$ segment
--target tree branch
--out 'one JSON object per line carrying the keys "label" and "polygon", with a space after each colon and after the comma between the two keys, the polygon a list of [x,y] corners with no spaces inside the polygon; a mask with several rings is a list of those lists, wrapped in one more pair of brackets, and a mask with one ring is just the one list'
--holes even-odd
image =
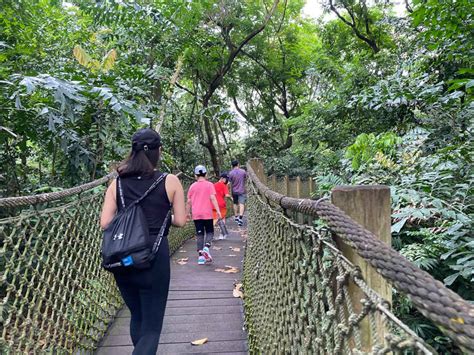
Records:
{"label": "tree branch", "polygon": [[175,85],[179,88],[187,92],[193,96],[197,96],[197,94],[189,89],[183,86],[177,82],[175,82]]}
{"label": "tree branch", "polygon": [[208,90],[204,96],[202,101],[204,106],[207,106],[210,99],[214,93],[216,89],[220,86],[224,77],[230,69],[235,59],[245,45],[253,39],[257,35],[264,30],[275,10],[280,0],[275,0],[272,7],[270,11],[266,16],[263,23],[259,27],[255,29],[243,39],[241,43],[233,50],[230,51],[229,56],[224,66],[219,69],[215,75],[209,86]]}
{"label": "tree branch", "polygon": [[[380,50],[375,40],[362,34],[357,27],[356,20],[352,11],[348,8],[344,2],[343,3],[344,8],[348,13],[351,18],[352,22],[350,22],[343,16],[342,16],[334,5],[333,0],[329,0],[330,8],[342,22],[351,27],[356,36],[370,46],[374,53],[378,53]],[[364,15],[367,34],[369,36],[371,36],[371,32],[369,26],[367,14],[367,9],[365,6],[365,11]]]}
{"label": "tree branch", "polygon": [[235,96],[232,97],[234,105],[238,113],[243,117],[244,117],[244,119],[248,121],[248,117],[246,113],[240,108],[238,104]]}
{"label": "tree branch", "polygon": [[411,7],[409,3],[409,0],[405,0],[404,3],[405,1],[405,6],[406,10],[410,13],[413,13],[413,9]]}

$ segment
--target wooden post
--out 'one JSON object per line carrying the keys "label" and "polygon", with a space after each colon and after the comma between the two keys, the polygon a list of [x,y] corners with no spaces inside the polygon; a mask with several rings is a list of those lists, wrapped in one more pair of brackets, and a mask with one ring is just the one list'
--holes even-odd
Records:
{"label": "wooden post", "polygon": [[253,159],[251,164],[257,176],[262,183],[266,185],[267,183],[267,178],[265,173],[264,168],[263,162],[259,159]]}
{"label": "wooden post", "polygon": [[313,198],[313,194],[315,190],[314,181],[312,177],[310,176],[308,180],[309,188],[309,196],[310,194],[309,198]]}
{"label": "wooden post", "polygon": [[[302,198],[301,186],[302,182],[300,176],[297,176],[296,179],[296,198]],[[303,224],[304,222],[304,215],[301,213],[297,213],[296,218],[296,219],[299,224]]]}
{"label": "wooden post", "polygon": [[[331,198],[333,204],[340,208],[350,217],[375,235],[381,240],[390,246],[391,244],[391,214],[390,191],[388,186],[374,185],[372,186],[340,186],[333,189]],[[355,265],[360,267],[364,279],[368,286],[391,304],[392,302],[392,292],[391,285],[380,275],[362,258],[357,255],[356,251],[346,244],[336,235],[335,240],[338,247],[347,258]],[[370,352],[374,343],[384,344],[384,336],[387,332],[382,323],[381,317],[376,315],[376,325],[379,339],[373,339],[374,336],[371,332],[369,321],[366,317],[360,324],[362,347],[360,350]],[[351,282],[348,285],[352,301],[354,312],[358,313],[362,310],[361,299],[366,297],[358,286]]]}
{"label": "wooden post", "polygon": [[274,191],[276,191],[277,187],[277,178],[275,174],[273,174],[271,178],[272,184],[271,189]]}
{"label": "wooden post", "polygon": [[289,196],[290,189],[289,182],[289,178],[286,174],[284,177],[284,192],[283,194],[287,196]]}
{"label": "wooden post", "polygon": [[303,197],[301,195],[301,180],[300,176],[297,176],[296,179],[296,195],[295,197],[299,198]]}
{"label": "wooden post", "polygon": [[[308,194],[307,198],[311,199],[315,197],[313,196],[314,192],[314,181],[312,176],[309,176],[308,179],[307,184],[308,182]],[[313,217],[308,215],[307,218],[306,222],[308,225],[312,225],[314,220],[314,218]]]}

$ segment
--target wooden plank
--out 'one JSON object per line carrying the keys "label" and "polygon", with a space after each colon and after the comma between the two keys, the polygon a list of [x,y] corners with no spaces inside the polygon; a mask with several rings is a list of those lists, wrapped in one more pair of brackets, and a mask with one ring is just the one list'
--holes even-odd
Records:
{"label": "wooden plank", "polygon": [[[204,323],[204,321],[200,323],[171,324],[163,324],[162,334],[173,333],[178,333],[197,332],[201,330],[209,332],[223,331],[238,330],[242,330],[242,320],[236,320],[230,320],[225,322],[211,323]],[[121,324],[115,322],[110,328],[107,334],[116,335],[125,335],[129,334],[129,323]],[[125,318],[121,318],[118,320],[127,319]]]}
{"label": "wooden plank", "polygon": [[228,298],[232,298],[232,289],[225,291],[198,291],[186,292],[188,291],[170,293],[168,297],[168,301],[173,300],[184,300],[203,299],[207,299]]}
{"label": "wooden plank", "polygon": [[[182,308],[167,308],[165,312],[165,316],[184,315],[196,315],[219,314],[242,313],[242,307],[240,304],[235,306],[222,306],[202,307],[198,307],[194,308],[190,307]],[[124,308],[118,313],[117,318],[130,318],[130,313],[128,308]]]}
{"label": "wooden plank", "polygon": [[213,306],[217,306],[226,305],[230,306],[241,305],[241,300],[236,298],[221,298],[212,300],[212,303],[207,302],[206,299],[194,300],[172,300],[167,302],[167,307],[173,308],[176,307],[194,307]]}
{"label": "wooden plank", "polygon": [[[203,315],[179,315],[171,316],[167,315],[164,320],[164,327],[171,324],[180,324],[203,323]],[[206,322],[216,323],[223,322],[242,322],[243,318],[243,315],[240,311],[239,313],[209,314],[206,315]],[[117,318],[114,323],[114,325],[129,325],[130,318]]]}
{"label": "wooden plank", "polygon": [[[237,340],[239,341],[222,341],[216,342],[210,341],[203,345],[199,346],[194,346],[189,343],[167,344],[161,344],[157,354],[206,354],[214,354],[223,353],[228,354],[233,352],[244,353],[248,352],[248,347],[245,341]],[[117,347],[103,347],[97,351],[97,355],[127,355],[131,354],[133,350],[133,346],[121,346]]]}
{"label": "wooden plank", "polygon": [[[177,333],[162,334],[160,338],[160,344],[181,343],[187,343],[197,339],[209,338],[210,334],[200,331],[202,332],[187,333],[183,334]],[[242,330],[238,331],[226,331],[216,332],[212,333],[211,337],[212,341],[226,341],[247,340],[247,334]],[[126,335],[112,335],[108,336],[106,340],[102,344],[102,346],[128,346],[132,345],[131,339],[128,334]]]}

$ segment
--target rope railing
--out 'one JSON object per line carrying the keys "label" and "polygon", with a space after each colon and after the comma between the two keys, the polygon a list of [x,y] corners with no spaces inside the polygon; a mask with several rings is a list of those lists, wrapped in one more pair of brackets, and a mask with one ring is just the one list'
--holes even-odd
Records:
{"label": "rope railing", "polygon": [[68,197],[77,195],[83,192],[89,191],[99,186],[103,185],[115,177],[117,173],[113,172],[101,178],[88,183],[71,188],[60,191],[26,196],[0,198],[0,208],[10,208],[24,206],[30,206],[43,203],[50,202]]}
{"label": "rope railing", "polygon": [[[103,270],[100,265],[100,251],[102,234],[99,223],[106,182],[113,178],[112,174],[101,179],[63,191],[33,196],[0,199],[0,207],[13,209],[20,206],[37,205],[35,209],[26,209],[11,217],[0,219],[0,226],[2,281],[0,291],[2,300],[0,352],[8,354],[29,353],[75,353],[92,352],[123,304],[111,274]],[[185,228],[172,228],[168,237],[171,252],[177,250],[183,242],[193,234],[192,227],[189,223]],[[54,200],[54,207],[42,206]]]}
{"label": "rope railing", "polygon": [[[331,246],[332,240],[328,235],[335,234],[351,247],[398,291],[408,296],[415,306],[424,316],[432,321],[464,351],[470,353],[474,352],[474,307],[427,273],[418,268],[389,246],[381,241],[373,234],[355,222],[329,201],[292,198],[273,191],[261,182],[251,165],[247,165],[251,193],[249,197],[249,223],[248,244],[244,271],[248,310],[247,315],[251,345],[255,350],[272,351],[287,349],[289,344],[277,345],[277,334],[287,335],[291,334],[301,341],[299,345],[312,343],[312,349],[326,349],[319,352],[359,348],[358,339],[364,335],[358,333],[357,325],[365,317],[375,327],[377,321],[372,312],[382,312],[383,323],[389,322],[387,334],[372,347],[371,351],[383,353],[392,350],[401,350],[401,345],[425,353],[432,351],[402,323],[386,310],[380,310],[386,306],[381,298],[374,295],[361,278],[357,268],[350,266],[339,251]],[[354,314],[347,289],[348,279],[363,288],[367,298],[362,301],[362,313]],[[326,226],[327,232],[295,223],[286,217],[291,212],[319,218]],[[305,336],[298,336],[295,330],[298,325]],[[285,213],[278,212],[271,205],[280,207]]]}

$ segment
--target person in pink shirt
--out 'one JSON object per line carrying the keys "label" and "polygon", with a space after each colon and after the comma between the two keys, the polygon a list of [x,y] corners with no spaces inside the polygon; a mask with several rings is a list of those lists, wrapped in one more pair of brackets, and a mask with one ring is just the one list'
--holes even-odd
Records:
{"label": "person in pink shirt", "polygon": [[187,210],[188,218],[192,218],[195,225],[196,231],[198,258],[198,264],[202,265],[208,262],[212,262],[212,257],[209,250],[214,233],[213,218],[213,206],[217,213],[219,218],[222,218],[216,198],[216,192],[213,184],[206,179],[207,171],[203,165],[197,165],[194,170],[195,177],[197,181],[190,186],[187,196]]}

